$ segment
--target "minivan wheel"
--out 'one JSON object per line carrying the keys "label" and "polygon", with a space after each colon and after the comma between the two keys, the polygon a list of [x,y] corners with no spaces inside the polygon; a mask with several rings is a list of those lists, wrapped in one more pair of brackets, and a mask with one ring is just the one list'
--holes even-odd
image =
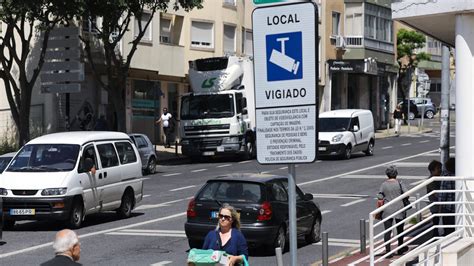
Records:
{"label": "minivan wheel", "polygon": [[429,119],[433,119],[434,117],[434,112],[431,110],[429,110],[425,112],[425,117]]}
{"label": "minivan wheel", "polygon": [[347,145],[344,151],[343,158],[344,159],[350,159],[351,157],[352,150],[351,145]]}
{"label": "minivan wheel", "polygon": [[81,227],[83,219],[84,214],[84,210],[82,202],[78,199],[75,199],[72,205],[70,213],[70,216],[67,222],[67,226],[71,229],[76,229]]}
{"label": "minivan wheel", "polygon": [[365,156],[372,156],[374,153],[374,141],[372,140],[370,140],[366,151],[363,152],[367,155]]}
{"label": "minivan wheel", "polygon": [[316,243],[320,241],[320,220],[316,218],[309,233],[310,234],[305,235],[305,240],[307,244],[309,244]]}
{"label": "minivan wheel", "polygon": [[148,162],[147,169],[147,173],[150,174],[154,174],[156,171],[156,159],[153,157],[151,157]]}
{"label": "minivan wheel", "polygon": [[121,203],[120,207],[116,211],[118,216],[121,218],[129,218],[131,215],[133,207],[133,192],[129,191],[131,190],[126,190],[123,196],[122,195]]}

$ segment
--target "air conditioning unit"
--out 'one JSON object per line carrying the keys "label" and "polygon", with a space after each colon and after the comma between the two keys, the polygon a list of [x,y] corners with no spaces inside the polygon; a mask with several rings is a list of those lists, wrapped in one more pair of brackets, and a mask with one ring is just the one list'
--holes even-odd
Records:
{"label": "air conditioning unit", "polygon": [[344,49],[346,45],[345,42],[344,37],[339,35],[335,36],[335,44],[336,48],[340,49]]}

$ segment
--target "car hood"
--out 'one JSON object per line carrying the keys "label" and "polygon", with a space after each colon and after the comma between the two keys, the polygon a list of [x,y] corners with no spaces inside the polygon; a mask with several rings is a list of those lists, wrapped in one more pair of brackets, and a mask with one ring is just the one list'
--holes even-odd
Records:
{"label": "car hood", "polygon": [[319,140],[324,141],[331,141],[333,137],[339,134],[343,134],[345,137],[348,133],[349,135],[349,132],[345,131],[341,132],[319,132]]}
{"label": "car hood", "polygon": [[64,183],[67,176],[69,172],[9,172],[7,171],[0,175],[0,187],[8,189],[31,189],[54,188],[63,187],[67,186]]}

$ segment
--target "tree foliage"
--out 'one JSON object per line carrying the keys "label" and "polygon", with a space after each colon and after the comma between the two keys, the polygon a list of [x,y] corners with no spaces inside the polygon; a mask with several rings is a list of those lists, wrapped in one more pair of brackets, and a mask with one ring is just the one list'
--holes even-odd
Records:
{"label": "tree foliage", "polygon": [[[77,11],[77,2],[68,0],[3,0],[0,4],[0,19],[6,25],[4,33],[0,37],[0,65],[1,63],[0,75],[5,87],[7,99],[10,105],[11,113],[19,134],[18,144],[22,145],[30,139],[29,131],[30,107],[31,103],[32,91],[41,71],[44,61],[50,32],[54,27],[60,23],[68,21],[72,18]],[[37,57],[33,56],[34,48],[36,46],[40,53]]]}
{"label": "tree foliage", "polygon": [[398,80],[399,88],[401,88],[402,96],[404,99],[407,96],[410,85],[412,78],[413,73],[415,69],[418,65],[420,61],[426,60],[430,60],[430,56],[424,52],[419,52],[419,50],[425,46],[426,42],[425,35],[417,32],[405,29],[400,29],[397,34],[397,61],[399,65],[399,71]]}

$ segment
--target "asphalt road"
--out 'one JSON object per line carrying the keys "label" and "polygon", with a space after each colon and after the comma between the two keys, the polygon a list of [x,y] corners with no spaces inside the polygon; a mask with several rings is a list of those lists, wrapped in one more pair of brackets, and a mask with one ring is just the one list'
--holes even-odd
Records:
{"label": "asphalt road", "polygon": [[[214,159],[194,164],[185,161],[164,165],[158,165],[158,172],[154,175],[145,177],[145,198],[134,212],[134,217],[119,221],[113,212],[86,217],[84,227],[76,231],[80,235],[82,252],[80,262],[84,265],[185,265],[188,247],[187,240],[184,233],[184,226],[188,201],[208,178],[234,172],[263,172],[285,175],[287,171],[286,165],[261,166],[255,161],[241,161],[225,159]],[[360,219],[368,219],[368,213],[374,209],[375,203],[374,197],[385,177],[384,172],[386,165],[395,164],[399,169],[399,178],[410,187],[416,182],[428,176],[427,165],[433,159],[439,159],[439,129],[439,123],[430,122],[435,131],[431,133],[382,139],[376,141],[374,157],[366,157],[363,153],[355,154],[351,160],[319,160],[312,164],[296,165],[296,182],[304,192],[313,194],[323,213],[322,231],[329,232],[329,248],[330,256],[346,253],[358,246]],[[59,223],[27,221],[17,225],[13,231],[3,232],[3,239],[6,243],[0,246],[0,265],[37,265],[53,256],[52,241],[57,230],[62,228]],[[321,260],[321,244],[305,245],[303,241],[299,241],[298,258],[298,265],[308,265]],[[276,257],[263,254],[258,250],[251,251],[250,265],[276,265]],[[290,252],[283,255],[284,265],[289,265]],[[451,138],[451,147],[455,139]]]}

